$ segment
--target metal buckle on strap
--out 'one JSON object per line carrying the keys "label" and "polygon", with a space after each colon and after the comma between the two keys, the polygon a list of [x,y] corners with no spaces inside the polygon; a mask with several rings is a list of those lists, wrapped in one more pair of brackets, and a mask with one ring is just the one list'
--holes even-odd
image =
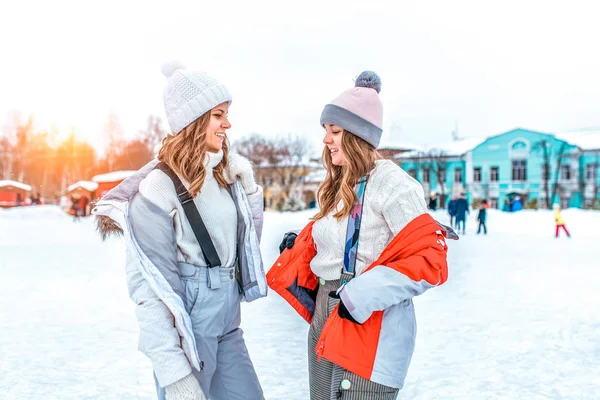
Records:
{"label": "metal buckle on strap", "polygon": [[343,285],[345,284],[355,277],[355,271],[349,272],[342,268],[340,281],[341,279],[341,285]]}
{"label": "metal buckle on strap", "polygon": [[191,201],[193,201],[193,198],[189,192],[189,191],[186,190],[185,192],[179,193],[177,195],[179,199],[182,204],[185,204]]}

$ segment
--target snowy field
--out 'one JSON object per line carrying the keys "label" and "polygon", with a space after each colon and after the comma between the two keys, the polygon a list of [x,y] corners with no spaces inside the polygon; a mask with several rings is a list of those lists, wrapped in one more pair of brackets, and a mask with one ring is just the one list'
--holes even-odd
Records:
{"label": "snowy field", "polygon": [[[450,244],[448,282],[416,299],[418,331],[416,352],[400,399],[600,399],[600,246],[598,240],[600,213],[566,209],[563,214],[573,238],[555,239],[552,213],[525,211],[511,215],[490,211],[488,236],[475,236],[474,214],[469,217],[466,236]],[[102,243],[95,233],[91,218],[75,223],[55,207],[45,206],[0,211],[0,399],[154,399],[154,386],[150,363],[137,349],[137,322],[125,287],[123,246],[117,239]],[[268,400],[308,400],[306,356],[307,325],[273,292],[268,298],[243,306],[243,324],[249,349]],[[277,247],[283,231],[303,226],[311,214],[306,212],[291,214],[267,213],[262,245],[267,266],[277,257]],[[434,214],[441,222],[448,222],[445,213]]]}

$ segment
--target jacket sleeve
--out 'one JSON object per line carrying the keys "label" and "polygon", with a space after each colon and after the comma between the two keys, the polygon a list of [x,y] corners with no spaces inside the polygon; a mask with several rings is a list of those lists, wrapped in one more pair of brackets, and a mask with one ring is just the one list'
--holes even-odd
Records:
{"label": "jacket sleeve", "polygon": [[[166,305],[154,293],[142,276],[137,267],[132,267],[127,270],[127,282],[130,296],[136,305],[135,312],[139,327],[139,349],[151,360],[153,368],[160,386],[164,387],[188,375],[192,372],[191,366],[180,344],[181,340],[178,332],[174,324],[174,318]],[[127,264],[131,265],[137,262],[128,252]]]}
{"label": "jacket sleeve", "polygon": [[[340,291],[340,296],[351,315],[360,323],[365,322],[374,311],[382,310],[423,293],[428,289],[442,283],[440,271],[446,267],[446,244],[442,237],[434,232],[424,238],[418,238],[410,237],[410,240],[419,240],[410,246],[415,249],[409,257],[384,265],[378,265],[349,281]],[[381,192],[388,193],[388,196],[381,196],[381,202],[374,205],[383,216],[389,228],[395,236],[415,218],[427,212],[422,186],[415,181],[406,179],[401,175],[394,175],[383,180],[385,187]]]}
{"label": "jacket sleeve", "polygon": [[[160,386],[164,387],[186,376],[191,373],[191,366],[181,346],[180,336],[175,326],[174,317],[168,308],[152,289],[141,273],[137,263],[141,262],[132,249],[128,248],[127,255],[127,282],[130,296],[136,305],[136,314],[140,329],[139,348],[151,361]],[[175,293],[183,298],[183,290],[178,270],[176,254],[177,250],[172,218],[154,203],[147,199],[140,193],[130,200],[130,217],[132,233],[141,250],[156,267],[159,273],[164,277]]]}
{"label": "jacket sleeve", "polygon": [[262,187],[258,184],[258,190],[254,193],[247,196],[251,211],[253,221],[259,240],[261,239],[263,223],[264,215],[264,206],[263,191]]}
{"label": "jacket sleeve", "polygon": [[374,311],[380,311],[421,294],[433,287],[440,285],[447,279],[446,248],[445,242],[440,241],[437,234],[433,233],[422,241],[420,250],[407,258],[392,262],[387,265],[379,265],[367,271],[358,277],[351,280],[340,290],[340,296],[346,307],[353,317],[360,323],[364,323]]}

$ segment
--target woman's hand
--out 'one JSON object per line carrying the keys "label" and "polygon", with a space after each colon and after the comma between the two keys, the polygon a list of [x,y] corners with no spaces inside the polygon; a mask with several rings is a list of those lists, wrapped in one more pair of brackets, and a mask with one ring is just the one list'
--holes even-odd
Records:
{"label": "woman's hand", "polygon": [[295,232],[287,232],[284,236],[282,241],[279,246],[280,254],[286,249],[291,249],[294,245],[297,235]]}
{"label": "woman's hand", "polygon": [[255,181],[254,174],[251,162],[244,157],[234,153],[230,153],[228,157],[228,173],[230,178],[239,180],[246,194],[250,195],[255,193],[258,191],[258,187]]}
{"label": "woman's hand", "polygon": [[165,387],[166,397],[165,395],[166,400],[206,400],[204,393],[203,393],[198,381],[193,374],[190,374],[185,377]]}
{"label": "woman's hand", "polygon": [[359,324],[352,316],[336,291],[333,291],[329,292],[329,297],[340,300],[338,310],[338,314],[341,318],[346,319],[354,323]]}

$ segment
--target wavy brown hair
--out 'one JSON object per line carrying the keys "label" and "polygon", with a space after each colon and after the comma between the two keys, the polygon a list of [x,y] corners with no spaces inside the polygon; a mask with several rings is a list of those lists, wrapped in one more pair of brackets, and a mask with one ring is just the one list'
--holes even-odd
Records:
{"label": "wavy brown hair", "polygon": [[317,197],[320,210],[312,219],[319,220],[335,210],[341,199],[343,206],[332,215],[338,220],[349,216],[354,204],[358,199],[355,190],[355,186],[363,176],[367,175],[375,167],[375,161],[382,158],[375,147],[351,133],[344,130],[341,142],[346,161],[346,166],[338,166],[333,164],[330,151],[326,145],[323,151],[322,159],[326,170],[326,175],[317,192]]}
{"label": "wavy brown hair", "polygon": [[[161,148],[158,155],[159,160],[166,163],[178,176],[186,180],[190,185],[188,190],[193,197],[197,196],[203,185],[206,174],[204,163],[207,150],[206,145],[206,130],[211,118],[211,110],[202,115],[196,120],[174,135],[169,135],[163,139]],[[213,170],[215,178],[221,187],[225,187],[227,183],[224,177],[224,170],[228,163],[229,142],[225,139],[222,146],[223,154],[223,159]]]}

